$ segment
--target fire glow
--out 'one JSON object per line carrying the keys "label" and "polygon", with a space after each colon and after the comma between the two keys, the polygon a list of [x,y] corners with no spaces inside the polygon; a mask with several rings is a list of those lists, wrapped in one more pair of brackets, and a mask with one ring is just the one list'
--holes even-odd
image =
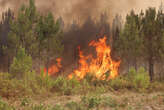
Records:
{"label": "fire glow", "polygon": [[[84,78],[85,76],[89,74],[96,78],[100,80],[107,80],[112,79],[118,76],[118,70],[120,65],[120,61],[117,62],[112,60],[111,55],[111,50],[110,46],[107,46],[106,42],[107,38],[105,36],[104,38],[100,38],[97,42],[95,41],[91,41],[89,44],[90,47],[94,47],[96,50],[96,59],[95,57],[94,59],[92,54],[87,55],[89,56],[84,56],[83,53],[84,52],[80,50],[80,47],[78,47],[79,49],[79,58],[80,56],[79,64],[79,68],[75,70],[74,71],[74,72],[69,75],[69,79],[72,79],[74,77],[80,80]],[[90,61],[90,63],[87,62]]]}
{"label": "fire glow", "polygon": [[[104,38],[101,38],[97,41],[92,41],[89,43],[89,47],[91,47],[95,48],[96,52],[96,58],[94,58],[92,54],[85,56],[83,51],[81,51],[80,47],[78,47],[79,53],[79,67],[76,69],[70,74],[68,76],[69,79],[75,78],[79,80],[83,79],[88,75],[90,75],[100,80],[109,80],[114,78],[118,76],[118,72],[120,64],[121,61],[116,61],[112,60],[111,55],[111,48],[106,43],[107,37],[102,37]],[[48,70],[48,73],[49,75],[53,75],[57,73],[61,67],[61,59],[57,59],[57,65],[55,65],[51,66]]]}
{"label": "fire glow", "polygon": [[61,58],[57,58],[56,60],[57,64],[55,65],[50,66],[48,69],[48,72],[46,68],[44,68],[44,73],[46,74],[47,72],[49,76],[53,75],[57,75],[55,74],[58,73],[60,70],[62,66],[61,63]]}

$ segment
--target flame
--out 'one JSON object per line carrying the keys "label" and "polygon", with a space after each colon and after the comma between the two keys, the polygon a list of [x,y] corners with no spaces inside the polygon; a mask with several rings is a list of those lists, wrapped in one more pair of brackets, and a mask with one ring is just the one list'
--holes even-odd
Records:
{"label": "flame", "polygon": [[52,75],[57,75],[55,74],[59,72],[61,67],[62,67],[61,62],[62,59],[61,58],[57,58],[56,60],[57,64],[55,65],[53,65],[48,68],[48,71],[47,70],[45,67],[44,70],[45,75],[47,72],[49,73],[47,74],[51,76]]}
{"label": "flame", "polygon": [[100,38],[97,42],[95,41],[91,41],[89,44],[90,47],[94,47],[96,50],[96,58],[94,58],[92,54],[87,55],[89,56],[84,56],[83,53],[84,52],[80,50],[80,47],[78,47],[79,51],[79,57],[80,57],[79,61],[79,65],[78,69],[74,70],[68,77],[70,79],[72,79],[74,77],[80,80],[84,78],[87,74],[89,74],[97,78],[97,79],[104,80],[109,80],[114,78],[118,76],[118,71],[121,61],[119,61],[117,62],[112,60],[111,55],[111,48],[106,43],[107,37],[105,36],[104,38]]}

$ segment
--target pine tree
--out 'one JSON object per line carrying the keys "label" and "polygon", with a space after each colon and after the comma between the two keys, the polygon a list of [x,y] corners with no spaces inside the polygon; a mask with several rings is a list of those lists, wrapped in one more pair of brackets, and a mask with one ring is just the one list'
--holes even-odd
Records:
{"label": "pine tree", "polygon": [[44,16],[40,16],[39,21],[36,26],[37,40],[38,38],[39,46],[39,57],[43,56],[42,57],[42,60],[43,58],[46,64],[47,69],[49,64],[49,63],[51,59],[52,56],[53,58],[57,55],[60,55],[62,53],[63,49],[64,49],[62,43],[61,45],[60,32],[60,27],[59,22],[54,20],[52,13],[47,14],[49,15],[42,17]]}
{"label": "pine tree", "polygon": [[[8,62],[6,64],[8,65],[2,64],[9,68],[7,68],[8,70],[9,72],[10,60],[13,54],[12,53],[12,44],[11,44],[9,39],[8,36],[9,33],[11,29],[10,28],[10,21],[13,20],[14,20],[14,14],[11,9],[6,10],[8,11],[2,13],[2,18],[0,24],[0,54],[1,58],[5,61],[3,62]],[[5,57],[7,58],[4,58]]]}
{"label": "pine tree", "polygon": [[142,44],[143,40],[141,36],[140,37],[140,32],[139,19],[138,15],[135,14],[134,11],[131,11],[130,15],[127,15],[126,20],[124,27],[121,31],[120,36],[119,34],[118,40],[115,40],[117,41],[113,43],[115,43],[115,47],[118,53],[122,58],[126,58],[127,63],[128,61],[129,66],[131,65],[130,63],[132,62],[134,67],[137,69],[137,61],[138,57],[142,54]]}
{"label": "pine tree", "polygon": [[164,49],[162,45],[164,44],[163,38],[163,34],[164,30],[163,31],[164,25],[164,15],[161,10],[157,13],[155,9],[156,8],[150,8],[146,10],[146,14],[143,16],[142,21],[142,29],[143,39],[144,51],[143,51],[147,61],[148,61],[149,67],[149,73],[151,81],[154,79],[154,66],[157,59],[161,59],[163,57],[161,57],[164,53]]}
{"label": "pine tree", "polygon": [[35,52],[36,54],[37,48],[36,50],[37,46],[36,39],[34,29],[35,25],[37,21],[37,15],[38,17],[36,9],[34,2],[34,0],[29,0],[29,6],[27,6],[23,5],[20,9],[18,13],[18,15],[15,20],[12,20],[10,24],[11,32],[10,30],[9,37],[10,38],[12,45],[13,43],[13,48],[15,49],[15,53],[16,53],[18,48],[21,46],[31,55],[34,56]]}
{"label": "pine tree", "polygon": [[10,67],[10,73],[12,73],[13,77],[20,78],[26,77],[24,76],[29,73],[31,71],[32,67],[32,60],[31,56],[29,56],[25,53],[25,49],[21,47],[18,49],[17,55],[14,57],[13,62]]}

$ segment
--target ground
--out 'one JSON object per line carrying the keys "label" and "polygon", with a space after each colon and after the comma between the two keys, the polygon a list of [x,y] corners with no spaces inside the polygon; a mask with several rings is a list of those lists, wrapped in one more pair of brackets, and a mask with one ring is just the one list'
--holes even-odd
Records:
{"label": "ground", "polygon": [[[102,101],[96,102],[95,100],[95,106],[97,103],[97,106],[93,107],[93,109],[91,105],[91,110],[164,110],[164,92],[143,93],[141,93],[129,91],[117,91],[113,92],[108,92],[104,94],[100,94],[96,95],[92,94],[88,94],[84,96],[80,95],[62,96],[54,95],[50,94],[47,96],[42,96],[44,97],[38,96],[30,98],[26,98],[8,99],[2,99],[19,110],[27,110],[27,106],[30,106],[31,104],[36,105],[43,104],[41,105],[48,106],[56,106],[56,105],[60,106],[65,110],[80,110],[76,107],[73,107],[74,106],[72,103],[82,104],[82,100],[85,96],[86,97],[89,99],[86,100],[90,100],[93,95],[95,97],[97,97],[92,99],[96,100],[96,98],[98,98]],[[69,107],[69,109],[67,105],[72,105],[73,108]],[[43,109],[30,109],[33,110],[45,110]],[[51,109],[54,110],[61,110],[59,109]],[[83,105],[80,106],[84,106],[85,104]],[[87,107],[89,104],[88,105],[86,104]],[[90,99],[89,98],[87,97],[90,97]],[[23,103],[24,105],[22,106]],[[79,109],[82,110],[84,109]],[[23,102],[24,99],[24,103]]]}

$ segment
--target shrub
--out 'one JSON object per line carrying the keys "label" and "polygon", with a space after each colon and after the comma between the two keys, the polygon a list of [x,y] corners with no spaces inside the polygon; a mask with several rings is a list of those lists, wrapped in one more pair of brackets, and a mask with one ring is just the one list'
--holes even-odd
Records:
{"label": "shrub", "polygon": [[129,71],[126,76],[126,78],[129,78],[126,80],[132,81],[130,80],[134,79],[135,75],[136,77],[137,72],[134,67],[131,67],[129,70]]}
{"label": "shrub", "polygon": [[96,97],[93,97],[88,100],[89,104],[88,103],[88,108],[92,108],[97,107],[100,105],[101,101],[101,99]]}
{"label": "shrub", "polygon": [[127,88],[128,89],[133,88],[137,90],[143,89],[141,90],[148,88],[148,87],[150,83],[150,79],[148,73],[143,69],[145,68],[139,68],[139,69],[137,72],[134,68],[130,68],[130,69],[127,75],[125,76],[121,76],[109,81],[109,85],[114,89],[116,90],[121,89]]}
{"label": "shrub", "polygon": [[109,85],[115,90],[117,90],[127,88],[131,88],[131,85],[127,80],[120,76],[121,77],[118,77],[114,79],[110,80]]}
{"label": "shrub", "polygon": [[30,74],[26,74],[26,77],[24,79],[20,80],[16,79],[11,77],[11,74],[5,73],[0,73],[0,95],[3,97],[9,98],[12,97],[17,97],[26,95],[30,95],[34,93],[37,93],[35,92],[41,89],[38,89],[37,84],[35,80],[36,80],[34,76],[35,76],[35,73],[33,72],[28,73]]}
{"label": "shrub", "polygon": [[67,84],[67,79],[63,78],[65,77],[60,76],[56,78],[53,84],[53,86],[51,90],[52,91],[60,92],[64,92],[65,89],[66,91],[67,86],[66,82]]}
{"label": "shrub", "polygon": [[10,74],[6,73],[0,73],[0,95],[3,97],[10,98],[8,97],[13,97],[23,94],[23,93],[22,91],[19,95],[18,92],[21,91],[23,89],[25,89],[19,86],[20,85],[23,83],[19,81],[14,79],[11,79]]}
{"label": "shrub", "polygon": [[[148,88],[148,87],[150,83],[150,79],[148,74],[145,70],[145,69],[141,67],[141,69],[140,67],[138,71],[134,71],[133,69],[131,69],[128,74],[128,78],[132,78],[128,80],[131,80],[130,83],[131,81],[135,89],[144,89]],[[133,70],[133,72],[131,71]]]}
{"label": "shrub", "polygon": [[80,82],[78,80],[74,79],[68,80],[67,78],[60,76],[61,77],[56,77],[58,78],[54,81],[53,86],[51,90],[51,91],[55,91],[61,93],[65,95],[71,95],[73,93],[78,92],[78,91],[80,87]]}
{"label": "shrub", "polygon": [[148,87],[150,83],[150,79],[148,73],[143,69],[145,68],[140,68],[134,78],[133,82],[136,89],[139,88],[143,88],[144,89],[148,88]]}
{"label": "shrub", "polygon": [[91,96],[87,97],[85,96],[81,98],[81,104],[89,109],[98,108],[102,101],[102,99],[100,97],[96,96]]}
{"label": "shrub", "polygon": [[30,99],[26,97],[24,98],[23,98],[21,102],[21,106],[25,106],[30,105]]}
{"label": "shrub", "polygon": [[30,72],[32,68],[32,60],[31,56],[29,56],[25,53],[25,49],[24,48],[20,48],[18,51],[16,56],[14,57],[13,62],[10,67],[10,71],[13,75],[13,76],[17,78],[21,78],[24,77],[25,74]]}
{"label": "shrub", "polygon": [[46,89],[46,91],[51,89],[53,87],[55,80],[54,82],[54,78],[53,80],[50,76],[44,74],[44,70],[43,72],[42,70],[40,76],[37,77],[37,81],[39,82],[37,82],[41,89]]}

